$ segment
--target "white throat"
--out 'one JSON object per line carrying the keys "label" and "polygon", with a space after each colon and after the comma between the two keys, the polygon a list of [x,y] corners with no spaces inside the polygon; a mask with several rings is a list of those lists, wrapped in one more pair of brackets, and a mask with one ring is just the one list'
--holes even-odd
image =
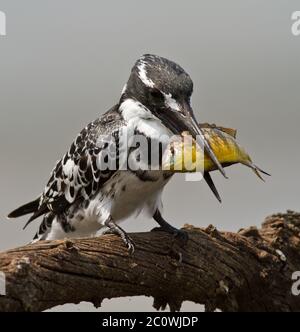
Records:
{"label": "white throat", "polygon": [[133,130],[137,130],[148,137],[162,141],[166,141],[166,137],[171,137],[172,135],[171,131],[163,124],[159,118],[152,114],[150,110],[139,102],[133,99],[129,98],[123,101],[120,106],[119,109],[124,119],[127,123],[127,129]]}

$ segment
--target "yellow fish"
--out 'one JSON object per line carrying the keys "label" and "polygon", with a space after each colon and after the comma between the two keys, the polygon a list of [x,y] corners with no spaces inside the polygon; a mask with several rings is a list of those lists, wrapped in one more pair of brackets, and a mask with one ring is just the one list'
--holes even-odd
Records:
{"label": "yellow fish", "polygon": [[[188,133],[183,132],[181,136],[177,136],[169,145],[163,157],[163,162],[162,166],[163,170],[168,170],[179,173],[194,172],[200,171],[205,175],[203,176],[220,202],[220,197],[215,187],[209,174],[210,171],[216,170],[215,164],[213,162],[206,153],[203,153],[203,149],[192,138]],[[236,129],[221,127],[214,125],[204,124],[200,124],[204,135],[210,146],[213,152],[223,167],[226,167],[238,163],[245,165],[251,168],[260,179],[264,180],[260,173],[271,175],[261,169],[253,163],[249,155],[244,148],[239,145],[236,140]]]}

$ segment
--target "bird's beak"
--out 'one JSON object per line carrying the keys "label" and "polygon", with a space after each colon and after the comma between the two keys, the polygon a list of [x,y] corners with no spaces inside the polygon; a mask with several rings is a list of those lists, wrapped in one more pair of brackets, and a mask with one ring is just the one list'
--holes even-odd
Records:
{"label": "bird's beak", "polygon": [[174,109],[170,108],[164,111],[157,115],[161,120],[165,126],[171,130],[175,135],[180,135],[184,131],[188,131],[197,142],[202,149],[211,159],[223,175],[223,176],[227,178],[226,174],[222,166],[216,157],[214,153],[204,135],[201,128],[199,126],[192,109],[189,103],[185,101],[177,103],[179,109]]}

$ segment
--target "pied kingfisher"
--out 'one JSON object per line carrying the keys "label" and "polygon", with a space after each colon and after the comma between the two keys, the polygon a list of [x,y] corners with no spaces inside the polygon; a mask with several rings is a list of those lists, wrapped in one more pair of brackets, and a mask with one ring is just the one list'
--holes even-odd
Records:
{"label": "pied kingfisher", "polygon": [[[113,139],[118,148],[126,138],[139,134],[146,138],[149,143],[154,141],[163,147],[163,140],[167,137],[187,131],[199,142],[225,177],[224,171],[212,151],[196,121],[190,102],[193,89],[193,83],[189,75],[177,64],[167,59],[154,55],[146,54],[139,58],[133,67],[129,78],[122,91],[119,102],[99,118],[87,125],[78,135],[68,151],[57,163],[43,192],[37,199],[20,207],[9,214],[9,219],[32,213],[25,227],[36,218],[43,215],[43,219],[33,241],[60,239],[67,237],[86,237],[95,235],[100,228],[107,226],[107,231],[120,235],[130,251],[134,250],[134,244],[127,234],[117,223],[136,212],[144,210],[157,221],[161,229],[176,235],[187,236],[182,232],[168,224],[161,215],[161,195],[164,187],[173,175],[169,171],[136,169],[120,169],[120,164],[115,167],[102,167],[110,161],[119,161],[119,147],[116,154],[108,153]],[[126,151],[128,159],[138,160],[135,149],[129,146]],[[216,190],[209,176],[204,178],[216,194]]]}

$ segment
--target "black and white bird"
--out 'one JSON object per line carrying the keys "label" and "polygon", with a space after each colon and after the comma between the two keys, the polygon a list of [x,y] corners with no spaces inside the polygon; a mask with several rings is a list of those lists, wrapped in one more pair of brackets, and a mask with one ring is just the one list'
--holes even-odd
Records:
{"label": "black and white bird", "polygon": [[[144,210],[157,221],[161,229],[176,235],[183,235],[181,231],[168,224],[161,215],[161,195],[164,187],[173,175],[169,171],[135,168],[121,169],[120,164],[120,146],[125,146],[124,142],[138,134],[146,138],[149,143],[155,142],[163,149],[165,139],[187,130],[204,148],[224,176],[224,170],[214,155],[198,126],[190,104],[193,87],[193,83],[189,75],[177,64],[167,59],[154,55],[146,54],[139,58],[132,69],[129,79],[122,91],[120,101],[102,116],[89,124],[80,132],[66,154],[58,161],[44,190],[37,199],[20,207],[9,214],[9,219],[32,213],[25,227],[36,218],[43,215],[43,219],[33,241],[60,239],[68,237],[86,237],[95,235],[100,229],[106,226],[108,231],[120,235],[131,252],[134,247],[133,242],[118,223],[134,213]],[[127,160],[138,161],[136,150],[129,146],[125,149]],[[117,148],[114,153],[110,150],[113,141]],[[207,181],[214,191],[213,183]],[[113,163],[117,167],[110,167]]]}

